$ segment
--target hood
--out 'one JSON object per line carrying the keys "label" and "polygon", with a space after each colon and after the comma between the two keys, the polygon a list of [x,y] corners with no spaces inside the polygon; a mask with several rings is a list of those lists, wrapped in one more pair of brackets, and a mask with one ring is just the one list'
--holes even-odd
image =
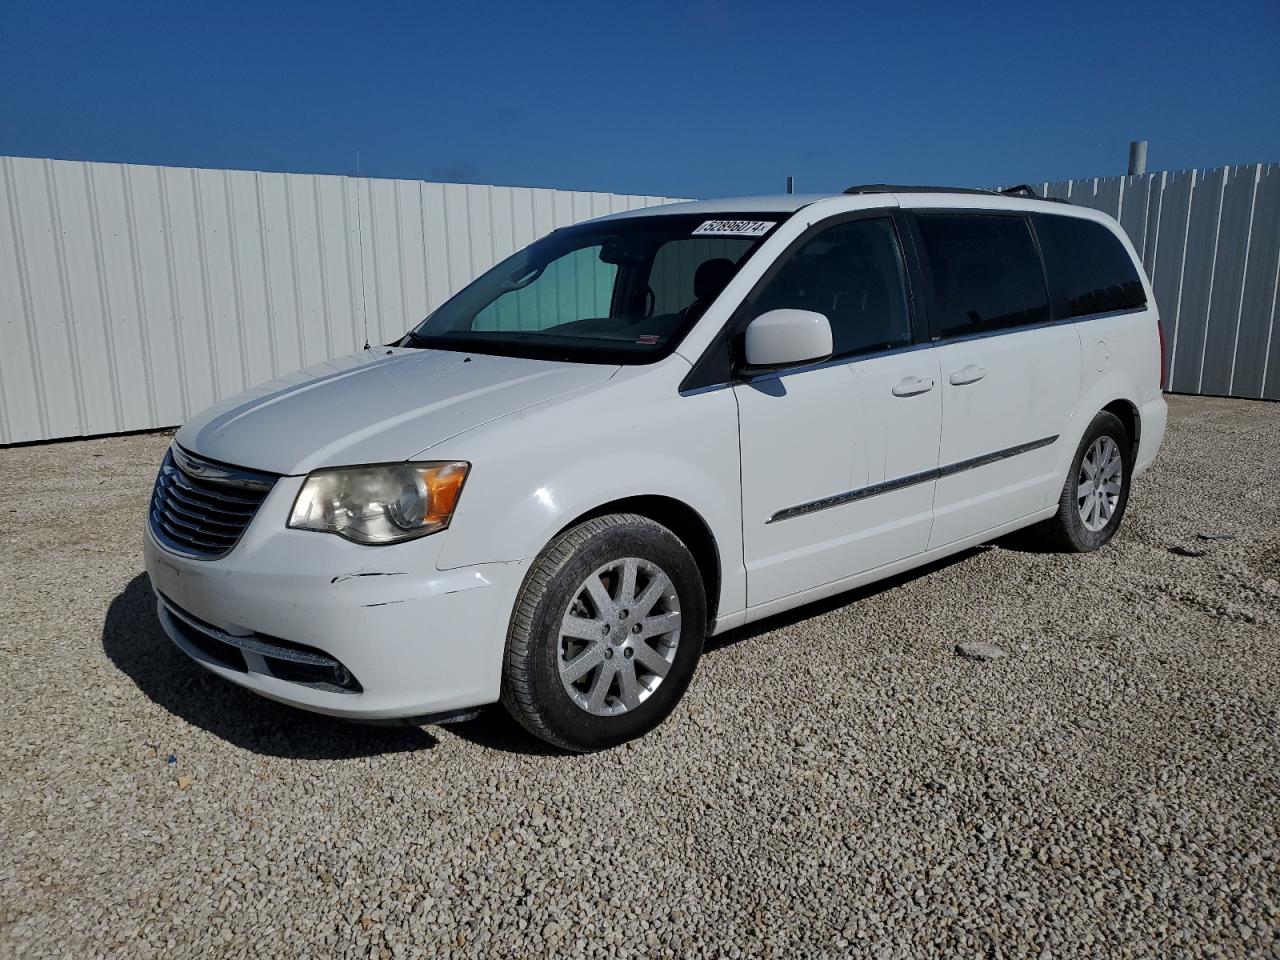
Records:
{"label": "hood", "polygon": [[177,443],[197,454],[230,464],[281,474],[303,474],[320,467],[405,460],[434,445],[477,426],[570,391],[604,381],[619,367],[417,349],[379,347],[322,363],[240,393],[198,414],[177,432]]}

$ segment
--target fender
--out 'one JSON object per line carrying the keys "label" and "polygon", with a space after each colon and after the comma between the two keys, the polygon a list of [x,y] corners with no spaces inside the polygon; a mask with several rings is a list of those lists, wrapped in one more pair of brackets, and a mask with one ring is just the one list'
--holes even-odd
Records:
{"label": "fender", "polygon": [[[1157,318],[1153,309],[1127,314],[1107,316],[1081,321],[1078,325],[1081,343],[1083,391],[1062,433],[1054,464],[1055,474],[1059,480],[1052,493],[1054,498],[1065,480],[1079,443],[1096,414],[1115,401],[1123,401],[1131,406],[1141,434],[1146,434],[1141,416],[1144,405],[1160,396],[1158,365],[1151,361],[1152,356],[1159,356]],[[1159,433],[1150,439],[1158,440],[1164,429],[1160,426]]]}
{"label": "fender", "polygon": [[745,607],[745,570],[742,559],[740,481],[737,406],[731,390],[714,390],[692,395],[679,395],[678,382],[690,369],[686,361],[675,355],[652,367],[632,367],[569,402],[553,400],[448,440],[422,454],[431,459],[465,459],[473,464],[436,564],[443,570],[482,563],[522,561],[535,557],[560,530],[581,516],[619,499],[658,495],[684,504],[702,519],[714,539],[720,559],[720,590],[717,608],[723,616]]}
{"label": "fender", "polygon": [[1088,388],[1075,408],[1059,440],[1054,461],[1054,474],[1059,480],[1050,490],[1045,506],[1055,502],[1066,479],[1078,447],[1094,418],[1107,406],[1117,401],[1124,401],[1134,408],[1135,417],[1139,416],[1140,405],[1137,400],[1132,378],[1119,370],[1110,370]]}

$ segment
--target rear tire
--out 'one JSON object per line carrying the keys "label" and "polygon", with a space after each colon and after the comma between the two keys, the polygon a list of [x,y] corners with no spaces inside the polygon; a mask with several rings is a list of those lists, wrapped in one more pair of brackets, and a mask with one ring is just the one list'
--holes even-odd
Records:
{"label": "rear tire", "polygon": [[678,704],[696,669],[706,631],[706,603],[701,575],[691,552],[671,531],[643,515],[615,514],[587,520],[557,536],[534,562],[516,601],[505,650],[501,695],[503,705],[528,732],[558,747],[580,753],[612,747],[641,736],[660,724]]}
{"label": "rear tire", "polygon": [[1123,518],[1128,502],[1134,459],[1132,441],[1122,422],[1112,413],[1103,410],[1095,417],[1078,446],[1061,493],[1057,513],[1037,528],[1043,539],[1054,548],[1069,552],[1086,552],[1099,549],[1113,537]]}

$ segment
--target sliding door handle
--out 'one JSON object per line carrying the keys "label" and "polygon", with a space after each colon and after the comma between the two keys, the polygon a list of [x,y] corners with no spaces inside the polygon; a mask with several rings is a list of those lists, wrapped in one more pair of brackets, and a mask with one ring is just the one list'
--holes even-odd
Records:
{"label": "sliding door handle", "polygon": [[901,380],[891,388],[893,395],[899,397],[909,397],[925,393],[933,389],[935,382],[932,378],[925,378],[910,376]]}
{"label": "sliding door handle", "polygon": [[977,382],[985,376],[986,372],[984,368],[974,364],[969,364],[959,370],[952,373],[949,378],[949,382],[953,385],[965,385]]}

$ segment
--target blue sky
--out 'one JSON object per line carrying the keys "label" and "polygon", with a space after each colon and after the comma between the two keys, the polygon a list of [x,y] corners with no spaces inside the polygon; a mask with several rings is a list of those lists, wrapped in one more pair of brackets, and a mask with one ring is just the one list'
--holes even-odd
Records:
{"label": "blue sky", "polygon": [[268,170],[353,173],[358,149],[365,174],[682,196],[779,192],[790,173],[803,193],[877,181],[979,185],[1124,173],[1129,139],[1147,138],[1152,170],[1280,159],[1280,2],[1005,4],[820,3],[594,3],[310,4],[9,2],[0,11],[0,154]]}

